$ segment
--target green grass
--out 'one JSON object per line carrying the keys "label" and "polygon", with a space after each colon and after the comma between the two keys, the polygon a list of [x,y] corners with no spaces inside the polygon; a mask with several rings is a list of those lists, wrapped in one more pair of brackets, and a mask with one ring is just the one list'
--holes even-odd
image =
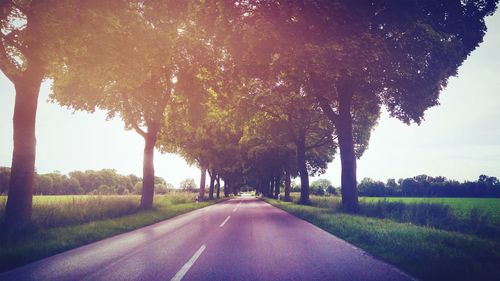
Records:
{"label": "green grass", "polygon": [[[365,250],[371,254],[397,266],[423,280],[497,280],[500,275],[500,247],[498,241],[483,239],[479,237],[456,232],[440,230],[435,228],[418,226],[408,223],[401,223],[390,220],[334,212],[328,207],[305,206],[268,199],[264,199],[268,202],[303,219],[308,221],[333,234]],[[318,199],[320,204],[327,205],[332,203],[324,199]]]}
{"label": "green grass", "polygon": [[[457,216],[466,217],[470,216],[470,212],[475,209],[481,213],[489,215],[493,224],[500,224],[500,198],[427,198],[393,197],[360,197],[360,202],[364,202],[371,203],[383,200],[391,202],[416,203],[432,203],[448,205]],[[311,200],[314,206],[337,208],[341,201],[340,197],[334,196],[315,196],[311,196]],[[298,201],[301,193],[292,193],[291,196],[294,202]]]}
{"label": "green grass", "polygon": [[[500,199],[492,198],[381,198],[365,197],[360,199],[359,208],[359,215],[393,220],[397,222],[406,222],[423,226],[427,226],[450,231],[456,231],[469,234],[477,235],[484,238],[496,241],[500,241],[500,224],[498,211],[500,213]],[[324,208],[328,209],[332,212],[341,212],[341,198],[333,196],[311,196],[311,205],[315,207]],[[297,202],[299,198],[299,194],[292,194],[293,201]]]}
{"label": "green grass", "polygon": [[424,203],[433,203],[444,204],[450,206],[456,214],[462,216],[466,217],[473,209],[477,209],[482,212],[489,213],[492,219],[495,223],[500,224],[500,198],[414,198],[392,197],[364,197],[360,200],[364,200],[367,202],[371,202],[375,201],[386,200],[392,202],[417,203],[417,202]]}
{"label": "green grass", "polygon": [[[140,197],[134,196],[35,196],[33,207],[33,225],[21,231],[12,232],[1,229],[0,234],[0,272],[5,271],[30,262],[115,235],[129,231],[161,221],[215,203],[214,201],[195,203],[195,195],[187,193],[172,193],[164,196],[160,195],[155,195],[154,210],[141,211],[137,209]],[[0,207],[3,212],[5,199],[0,197]],[[1,218],[4,214],[0,213]]]}

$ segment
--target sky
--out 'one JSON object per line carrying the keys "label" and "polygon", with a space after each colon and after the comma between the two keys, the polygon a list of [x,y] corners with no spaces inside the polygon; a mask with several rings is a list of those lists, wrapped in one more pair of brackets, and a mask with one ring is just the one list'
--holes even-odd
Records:
{"label": "sky", "polygon": [[[488,29],[483,42],[469,57],[459,69],[458,76],[450,79],[447,88],[441,93],[439,106],[431,108],[426,113],[425,121],[419,126],[413,125],[408,126],[384,113],[372,135],[368,149],[358,162],[358,182],[365,177],[385,181],[389,178],[402,178],[425,174],[459,180],[476,180],[480,174],[500,177],[500,12],[486,19]],[[42,86],[39,99],[36,130],[37,142],[36,169],[38,173],[57,171],[64,173],[77,170],[112,168],[123,174],[135,174],[142,177],[142,164],[143,140],[135,131],[126,131],[121,119],[106,120],[105,112],[86,113],[73,111],[47,101],[50,90],[50,82],[46,81]],[[15,94],[14,87],[6,77],[0,73],[0,166],[11,166],[13,144],[12,121]],[[194,178],[198,183],[200,174],[198,167],[188,165],[182,158],[172,154],[162,154],[155,152],[155,173],[176,186],[185,178]],[[340,163],[338,155],[325,174],[312,179],[327,178],[336,186],[340,186]]]}

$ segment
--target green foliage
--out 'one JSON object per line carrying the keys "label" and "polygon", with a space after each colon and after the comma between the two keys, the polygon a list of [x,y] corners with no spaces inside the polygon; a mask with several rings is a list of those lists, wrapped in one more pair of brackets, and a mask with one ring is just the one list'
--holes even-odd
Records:
{"label": "green foliage", "polygon": [[2,194],[6,194],[8,191],[9,187],[10,175],[10,171],[11,169],[7,167],[0,167],[0,195]]}
{"label": "green foliage", "polygon": [[432,203],[448,205],[452,208],[455,215],[464,219],[470,217],[474,208],[483,215],[490,216],[492,224],[500,224],[500,199],[496,198],[415,198],[393,197],[378,198],[374,197],[366,197],[361,200],[370,203],[374,203],[383,200],[390,202],[402,202],[407,204],[420,203]]}
{"label": "green foliage", "polygon": [[160,194],[165,194],[173,190],[174,188],[174,186],[172,184],[168,183],[164,184],[155,184],[155,193]]}
{"label": "green foliage", "polygon": [[476,182],[466,181],[461,183],[453,180],[449,180],[444,177],[434,177],[426,175],[419,175],[414,177],[401,179],[397,182],[393,179],[389,179],[385,185],[383,182],[373,180],[369,178],[365,178],[358,186],[358,190],[361,196],[372,196],[376,197],[387,196],[403,196],[426,197],[500,197],[500,183],[496,177],[481,175]]}
{"label": "green foliage", "polygon": [[140,182],[138,182],[134,185],[133,192],[135,194],[141,194],[142,192],[142,187],[143,185],[141,180]]}
{"label": "green foliage", "polygon": [[335,194],[336,192],[331,183],[328,179],[319,179],[312,182],[310,188],[312,194],[322,196],[326,194]]}
{"label": "green foliage", "polygon": [[195,183],[194,179],[190,178],[189,179],[185,179],[180,182],[180,186],[179,187],[181,190],[191,192],[195,192],[197,189],[197,187]]}
{"label": "green foliage", "polygon": [[384,183],[379,181],[373,181],[372,179],[368,178],[364,178],[358,186],[358,191],[360,195],[365,196],[383,196],[386,194],[385,187]]}
{"label": "green foliage", "polygon": [[[91,170],[70,172],[67,176],[58,172],[54,172],[45,174],[36,174],[34,189],[34,194],[39,195],[58,195],[68,194],[77,195],[81,194],[104,195],[111,195],[115,194],[122,195],[126,195],[130,193],[140,194],[142,189],[142,178],[132,175],[123,175],[119,174],[113,169],[105,169],[97,171]],[[158,188],[157,193],[165,193],[174,188],[172,184],[168,183],[162,177],[155,177],[155,184]],[[10,169],[6,167],[0,167],[0,188],[8,187],[8,180],[10,176]],[[1,182],[4,178],[5,183]]]}
{"label": "green foliage", "polygon": [[[389,219],[397,222],[410,223],[417,225],[426,226],[451,231],[456,231],[464,233],[471,234],[493,240],[500,240],[500,211],[496,207],[500,206],[500,199],[452,198],[381,198],[365,197],[360,201],[358,214],[367,217],[374,217],[382,219]],[[324,208],[336,213],[343,211],[342,207],[341,198],[337,197],[311,196],[311,205],[315,207]],[[298,203],[298,194],[292,194],[293,201]]]}
{"label": "green foliage", "polygon": [[99,195],[112,195],[116,194],[116,190],[106,185],[100,185],[97,190],[92,191],[92,194]]}

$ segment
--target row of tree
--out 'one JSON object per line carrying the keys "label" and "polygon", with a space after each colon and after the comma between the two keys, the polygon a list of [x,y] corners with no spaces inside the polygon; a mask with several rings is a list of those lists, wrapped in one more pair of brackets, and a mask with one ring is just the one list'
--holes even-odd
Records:
{"label": "row of tree", "polygon": [[[419,175],[412,178],[388,179],[386,183],[368,178],[364,178],[358,185],[358,191],[361,196],[376,197],[392,197],[397,196],[410,197],[500,197],[500,181],[495,177],[484,175],[479,176],[478,181],[468,181],[460,182],[442,177],[433,177],[426,175]],[[56,172],[35,175],[34,195],[72,195],[87,194],[114,195],[141,194],[142,188],[142,178],[132,174],[123,176],[112,169],[104,169],[97,171],[92,170],[82,171],[74,171],[66,175]],[[155,194],[163,194],[177,190],[192,192],[200,192],[193,178],[181,181],[177,189],[173,184],[166,182],[162,177],[155,177]],[[317,179],[310,184],[310,193],[318,196],[331,195],[338,195],[338,191],[328,179]],[[9,188],[10,168],[6,167],[0,167],[0,194],[7,194]],[[290,192],[301,192],[301,185],[292,181]],[[284,189],[283,183],[280,184],[280,192]]]}
{"label": "row of tree", "polygon": [[486,29],[484,18],[495,11],[498,0],[444,1],[411,0],[407,1],[269,0],[229,1],[219,0],[197,1],[159,1],[137,0],[112,1],[90,0],[84,2],[75,0],[8,0],[0,2],[0,69],[14,84],[16,91],[14,115],[14,145],[11,177],[5,217],[8,226],[30,221],[34,182],[35,152],[35,121],[39,88],[43,79],[53,78],[51,99],[63,106],[92,112],[98,108],[107,111],[109,117],[119,116],[128,128],[145,138],[141,208],[152,208],[155,184],[153,157],[155,147],[163,152],[175,152],[202,169],[199,199],[205,198],[206,170],[210,177],[208,197],[220,194],[222,180],[225,193],[235,192],[246,183],[255,187],[266,196],[278,196],[282,181],[285,186],[285,199],[289,200],[291,178],[299,175],[301,183],[301,203],[309,203],[309,176],[323,172],[338,150],[341,161],[341,189],[343,204],[348,211],[356,211],[358,204],[356,161],[367,148],[371,130],[377,124],[382,105],[395,117],[406,123],[422,121],[426,109],[437,104],[440,91],[446,86],[449,77],[456,75],[457,69],[482,40]]}
{"label": "row of tree", "polygon": [[395,179],[388,179],[386,183],[379,181],[375,181],[369,178],[364,178],[358,186],[358,189],[361,196],[385,197],[390,196],[417,197],[500,197],[500,181],[495,177],[484,175],[479,176],[478,181],[470,181],[460,182],[453,180],[446,179],[445,177],[433,177],[425,175],[420,175],[410,178],[402,178],[396,181]]}
{"label": "row of tree", "polygon": [[[101,195],[113,195],[142,194],[142,178],[132,174],[128,175],[122,175],[111,169],[104,169],[97,171],[92,170],[82,171],[74,171],[66,175],[56,171],[51,173],[41,174],[36,173],[35,176],[33,194],[40,195],[78,195],[82,194]],[[186,179],[180,182],[177,188],[172,184],[167,182],[163,178],[155,176],[154,184],[155,186],[155,193],[162,194],[177,190],[197,193],[198,189],[193,179]],[[0,167],[0,194],[7,194],[9,189],[9,182],[11,173],[11,169],[7,167]]]}

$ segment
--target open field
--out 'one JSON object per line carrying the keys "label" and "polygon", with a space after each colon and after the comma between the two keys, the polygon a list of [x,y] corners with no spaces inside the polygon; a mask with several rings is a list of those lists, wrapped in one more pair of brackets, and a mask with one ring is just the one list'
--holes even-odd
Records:
{"label": "open field", "polygon": [[489,213],[493,222],[500,224],[500,198],[417,198],[395,197],[363,197],[361,201],[371,202],[383,200],[386,200],[390,202],[419,203],[437,203],[442,204],[449,205],[457,215],[463,216],[467,216],[472,209],[476,209],[482,212]]}
{"label": "open field", "polygon": [[[442,204],[449,206],[453,212],[455,214],[460,217],[468,217],[473,209],[474,210],[482,214],[489,216],[492,223],[500,224],[500,198],[430,198],[408,197],[360,197],[361,204],[366,203],[374,203],[380,201],[411,203],[419,203]],[[341,200],[340,196],[318,196],[310,195],[313,206],[335,208],[340,207]],[[291,196],[294,202],[298,201],[301,193],[292,193]]]}
{"label": "open field", "polygon": [[[216,201],[195,203],[195,193],[171,193],[166,195],[155,195],[154,209],[147,211],[138,211],[140,196],[133,195],[121,196],[35,196],[33,207],[33,224],[25,227],[22,231],[9,232],[0,230],[0,272],[86,244],[148,225],[215,203]],[[0,197],[0,219],[3,219],[5,197]]]}
{"label": "open field", "polygon": [[[440,229],[436,227],[422,226],[411,223],[402,223],[392,219],[384,219],[362,215],[354,215],[342,213],[338,207],[340,199],[333,197],[312,197],[312,206],[306,206],[269,199],[264,199],[269,203],[308,221],[333,234],[363,249],[369,253],[401,268],[423,280],[497,280],[500,273],[500,241],[494,237],[485,238],[480,236]],[[402,203],[415,209],[432,210],[438,205],[437,210],[445,210],[448,205],[423,203],[423,205],[414,205],[422,202],[415,203]],[[464,199],[448,201],[455,206],[452,210],[459,207]],[[379,200],[370,198],[373,204],[375,207]],[[366,206],[367,202],[361,203],[361,207]],[[499,204],[491,200],[489,204]],[[481,200],[472,199],[472,201],[481,202]]]}

